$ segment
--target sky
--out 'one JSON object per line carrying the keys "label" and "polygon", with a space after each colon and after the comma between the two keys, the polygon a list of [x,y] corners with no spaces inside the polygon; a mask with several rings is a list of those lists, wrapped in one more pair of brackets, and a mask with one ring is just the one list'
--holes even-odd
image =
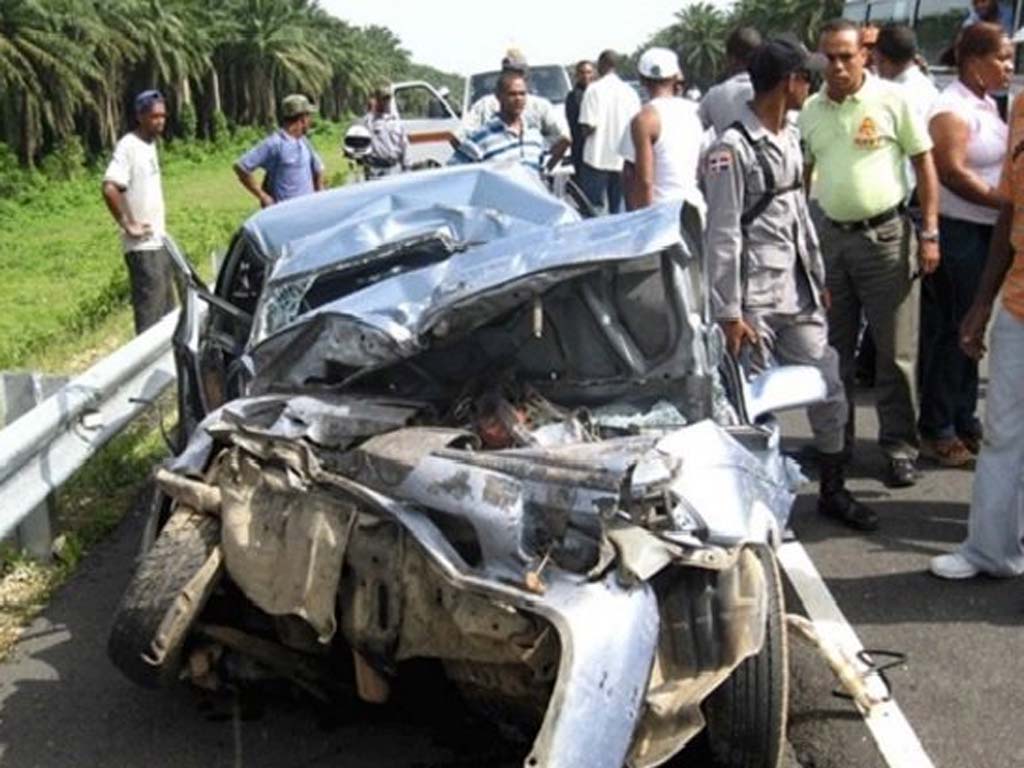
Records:
{"label": "sky", "polygon": [[[463,74],[496,68],[505,50],[511,46],[521,48],[530,64],[565,63],[584,58],[594,59],[606,47],[630,53],[657,30],[672,23],[674,15],[689,0],[633,0],[609,2],[597,0],[390,0],[321,0],[322,7],[337,16],[359,26],[374,24],[386,26],[398,35],[416,62]],[[726,2],[718,0],[714,4],[724,6]]]}

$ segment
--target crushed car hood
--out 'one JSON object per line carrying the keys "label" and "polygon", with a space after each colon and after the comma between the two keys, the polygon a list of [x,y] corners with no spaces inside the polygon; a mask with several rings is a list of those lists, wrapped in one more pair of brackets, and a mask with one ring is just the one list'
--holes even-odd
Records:
{"label": "crushed car hood", "polygon": [[[582,220],[520,167],[491,167],[418,174],[365,186],[373,193],[360,189],[308,201],[309,210],[295,208],[287,219],[283,210],[254,217],[245,227],[274,261],[257,313],[249,345],[257,374],[284,354],[288,370],[303,368],[301,352],[353,368],[377,366],[413,356],[429,346],[431,339],[466,333],[515,306],[534,299],[561,282],[609,264],[639,260],[672,248],[683,262],[695,251],[680,232],[680,203],[664,204],[621,216]],[[381,274],[365,280],[350,292],[322,299],[311,309],[309,296],[318,278],[350,272],[371,273],[379,263]],[[416,248],[423,265],[412,269],[406,255]]]}

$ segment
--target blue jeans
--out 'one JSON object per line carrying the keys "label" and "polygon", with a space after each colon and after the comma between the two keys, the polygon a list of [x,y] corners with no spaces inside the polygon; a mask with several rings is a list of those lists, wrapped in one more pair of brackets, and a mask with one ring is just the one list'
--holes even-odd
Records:
{"label": "blue jeans", "polygon": [[583,163],[580,168],[578,176],[578,183],[593,207],[600,213],[620,213],[623,209],[623,200],[621,172],[598,169]]}
{"label": "blue jeans", "polygon": [[921,299],[920,370],[920,406],[919,429],[923,437],[937,439],[977,434],[978,365],[961,352],[958,341],[960,324],[975,298],[988,253],[993,227],[941,216],[939,229],[941,260],[937,271],[923,279]]}

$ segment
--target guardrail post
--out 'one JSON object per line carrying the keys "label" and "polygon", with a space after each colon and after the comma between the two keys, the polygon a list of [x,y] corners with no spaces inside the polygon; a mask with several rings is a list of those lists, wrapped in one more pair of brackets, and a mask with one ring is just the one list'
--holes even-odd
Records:
{"label": "guardrail post", "polygon": [[[67,382],[67,377],[52,376],[43,374],[16,372],[2,372],[0,376],[0,424],[7,425],[55,392]],[[16,529],[13,538],[19,549],[42,561],[50,561],[53,538],[51,509],[49,498],[34,508]]]}

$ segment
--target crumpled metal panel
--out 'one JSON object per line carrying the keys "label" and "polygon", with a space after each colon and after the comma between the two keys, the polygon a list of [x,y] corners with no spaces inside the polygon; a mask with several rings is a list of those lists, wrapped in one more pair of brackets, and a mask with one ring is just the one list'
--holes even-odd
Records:
{"label": "crumpled metal panel", "polygon": [[[522,301],[518,296],[509,304],[512,294],[535,295],[596,265],[645,257],[670,247],[684,248],[679,229],[679,203],[667,203],[620,216],[599,218],[513,232],[503,237],[468,247],[437,264],[391,277],[301,315],[304,322],[323,313],[358,319],[360,325],[378,329],[394,341],[394,360],[422,351],[415,341],[446,318],[453,323],[459,309],[470,303],[474,305],[473,324],[479,324]],[[268,314],[289,290],[289,282],[269,286],[259,304],[251,343],[255,346],[268,339]],[[514,201],[502,202],[503,209],[511,209]],[[332,262],[325,262],[323,269],[336,265]]]}
{"label": "crumpled metal panel", "polygon": [[[568,579],[555,581],[537,612],[547,617],[558,630],[562,647],[561,666],[543,724],[524,763],[526,767],[563,768],[593,767],[621,768],[627,755],[636,723],[641,714],[658,639],[659,623],[657,600],[651,585],[642,583],[630,588],[622,587],[613,577],[597,583],[574,583]],[[614,627],[614,631],[600,631],[600,627]]]}
{"label": "crumpled metal panel", "polygon": [[[267,259],[275,264],[271,280],[301,271],[329,266],[373,247],[425,231],[439,221],[452,230],[457,240],[479,240],[486,234],[500,235],[579,219],[575,210],[549,194],[533,172],[517,163],[506,165],[479,165],[398,175],[367,184],[351,185],[282,203],[253,214],[242,227]],[[408,217],[408,212],[417,209],[425,211],[424,218]],[[347,235],[357,238],[350,246],[342,241]]]}
{"label": "crumpled metal panel", "polygon": [[271,615],[296,615],[305,619],[316,632],[321,643],[328,643],[336,631],[335,599],[347,542],[356,511],[354,504],[316,487],[305,487],[304,481],[291,473],[263,465],[240,451],[232,451],[223,455],[218,476],[221,493],[222,545],[226,568],[232,579],[253,603]]}
{"label": "crumpled metal panel", "polygon": [[670,489],[691,514],[699,518],[707,527],[707,540],[711,543],[728,546],[749,542],[766,543],[779,540],[779,534],[785,527],[799,483],[798,473],[794,474],[778,450],[776,429],[767,439],[766,460],[761,460],[713,421],[707,420],[665,436],[658,443],[657,450],[681,460],[681,469],[671,480]]}
{"label": "crumpled metal panel", "polygon": [[[642,707],[658,641],[659,623],[657,600],[650,585],[622,586],[614,573],[595,583],[553,568],[547,577],[547,590],[541,596],[474,572],[462,559],[432,521],[418,510],[340,477],[325,479],[358,494],[362,502],[397,520],[414,537],[443,576],[452,585],[537,614],[548,620],[557,630],[562,651],[558,675],[545,718],[525,766],[551,768],[622,768]],[[616,627],[616,632],[594,632],[595,627]]]}

